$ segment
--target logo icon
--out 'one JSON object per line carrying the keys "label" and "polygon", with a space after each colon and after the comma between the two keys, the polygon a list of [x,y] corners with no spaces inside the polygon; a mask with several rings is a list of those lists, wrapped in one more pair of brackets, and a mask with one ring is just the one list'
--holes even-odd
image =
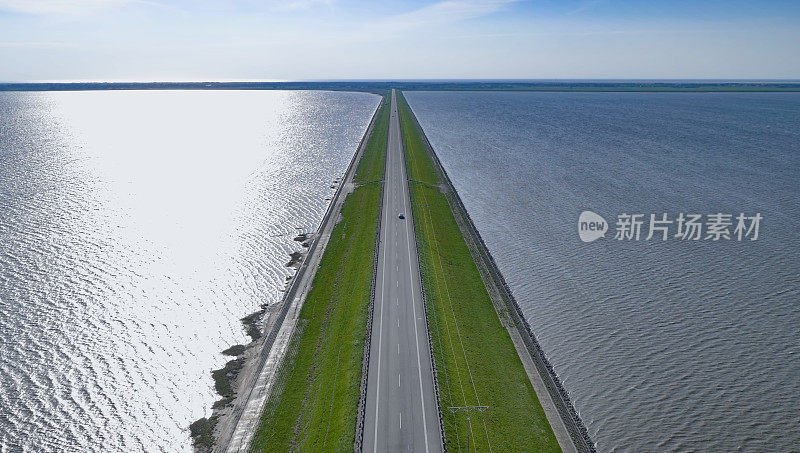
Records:
{"label": "logo icon", "polygon": [[608,224],[603,217],[591,211],[582,211],[578,220],[578,232],[580,239],[584,242],[592,242],[604,236],[608,229]]}

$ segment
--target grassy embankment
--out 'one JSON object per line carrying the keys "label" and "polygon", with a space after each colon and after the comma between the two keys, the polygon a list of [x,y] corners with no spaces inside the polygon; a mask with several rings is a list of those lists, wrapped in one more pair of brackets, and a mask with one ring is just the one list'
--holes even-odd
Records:
{"label": "grassy embankment", "polygon": [[398,95],[399,107],[406,157],[423,284],[427,302],[427,312],[437,369],[443,419],[449,451],[460,451],[465,445],[467,429],[464,414],[455,415],[447,408],[451,406],[486,405],[490,407],[483,414],[472,417],[472,435],[469,440],[470,450],[477,446],[477,451],[561,451],[507,331],[502,325],[445,196],[440,189],[441,180],[429,156],[405,99]]}
{"label": "grassy embankment", "polygon": [[355,176],[356,188],[347,198],[343,206],[341,220],[334,228],[313,281],[313,285],[301,310],[298,326],[278,375],[278,381],[268,401],[252,445],[252,451],[353,451],[363,353],[371,288],[377,229],[379,225],[379,203],[382,189],[388,126],[389,98],[385,98],[364,154],[359,162]]}

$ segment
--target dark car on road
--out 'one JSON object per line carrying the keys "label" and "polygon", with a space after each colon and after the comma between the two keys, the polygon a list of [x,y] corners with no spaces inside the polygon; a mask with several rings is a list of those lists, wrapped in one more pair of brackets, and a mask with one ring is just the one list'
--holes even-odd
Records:
{"label": "dark car on road", "polygon": [[398,216],[399,219],[405,219],[405,217],[403,213],[400,213]]}

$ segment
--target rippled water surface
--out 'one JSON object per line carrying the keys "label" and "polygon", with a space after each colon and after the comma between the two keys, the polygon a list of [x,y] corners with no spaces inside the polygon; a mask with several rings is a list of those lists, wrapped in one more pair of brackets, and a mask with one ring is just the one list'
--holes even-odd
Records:
{"label": "rippled water surface", "polygon": [[218,351],[247,340],[238,319],[279,298],[289,271],[284,265],[290,252],[301,248],[292,239],[297,227],[307,231],[316,228],[333,193],[332,182],[343,173],[379,100],[377,96],[353,93],[252,91],[0,93],[0,451],[191,451],[187,425],[208,413],[215,399],[209,370],[221,367],[226,360]]}
{"label": "rippled water surface", "polygon": [[[567,390],[601,451],[798,451],[800,443],[800,232],[800,93],[473,93],[411,92],[408,99]],[[616,215],[626,213],[665,214],[675,217],[679,212],[756,214],[764,216],[758,241],[733,242],[627,241],[613,240]],[[594,243],[579,242],[576,218],[585,208],[601,214],[612,223],[610,234]]]}

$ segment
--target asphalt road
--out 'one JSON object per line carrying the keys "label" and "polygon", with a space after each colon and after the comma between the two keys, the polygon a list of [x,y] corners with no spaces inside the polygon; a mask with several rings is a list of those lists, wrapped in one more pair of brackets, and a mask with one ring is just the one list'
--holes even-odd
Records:
{"label": "asphalt road", "polygon": [[[416,246],[395,93],[393,89],[391,106],[378,261],[366,405],[363,452],[393,452],[397,451],[436,452],[441,451],[441,438],[426,327]],[[399,219],[401,213],[406,219]]]}

